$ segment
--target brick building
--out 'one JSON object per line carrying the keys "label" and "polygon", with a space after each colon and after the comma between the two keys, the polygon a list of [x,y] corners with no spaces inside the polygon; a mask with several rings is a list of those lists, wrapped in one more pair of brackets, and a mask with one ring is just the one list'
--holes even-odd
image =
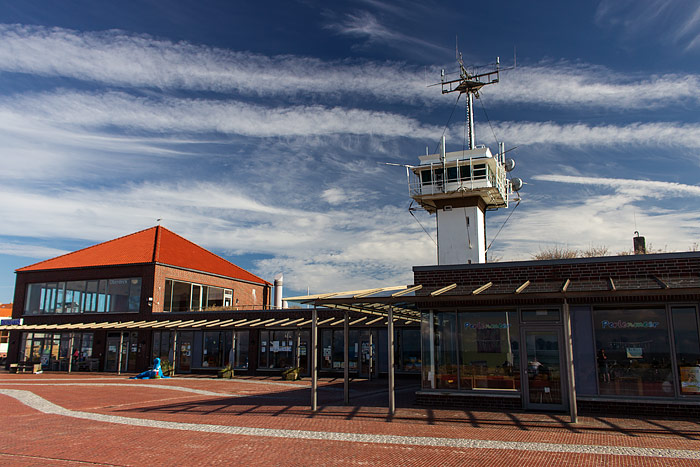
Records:
{"label": "brick building", "polygon": [[[39,363],[44,371],[80,371],[139,372],[148,367],[154,356],[173,363],[177,373],[209,372],[231,365],[238,373],[278,375],[284,368],[299,367],[302,375],[310,375],[311,308],[271,310],[272,284],[159,226],[31,265],[17,270],[12,326],[0,326],[0,331],[10,333],[7,365],[17,363],[28,367]],[[352,375],[372,376],[387,371],[387,324],[381,317],[370,319],[355,308],[347,313],[351,328],[347,336],[350,349],[347,366]],[[343,314],[326,309],[318,311],[318,371],[327,374],[342,374],[345,368]],[[399,323],[396,330],[396,371],[417,377],[420,367],[420,344],[418,322]]]}
{"label": "brick building", "polygon": [[[37,332],[12,332],[9,349],[9,362],[41,362],[45,370],[66,370],[70,354],[79,366],[116,372],[118,364],[123,371],[135,371],[146,367],[151,362],[154,330],[142,326],[119,328],[105,327],[105,323],[133,323],[153,321],[163,315],[221,310],[268,310],[270,305],[271,284],[264,280],[160,226],[156,226],[142,231],[18,269],[12,317],[23,321],[22,327],[33,326]],[[168,343],[168,351],[172,352],[172,343]],[[67,333],[71,325],[75,331]],[[121,341],[121,359],[118,349]]]}
{"label": "brick building", "polygon": [[[434,405],[448,404],[469,407],[491,407],[539,410],[581,410],[588,413],[620,411],[669,415],[700,415],[700,344],[698,310],[700,299],[700,252],[464,265],[414,267],[414,283],[424,285],[414,300],[422,312],[423,365],[422,388],[418,395],[419,402]],[[444,293],[430,294],[448,288]]]}

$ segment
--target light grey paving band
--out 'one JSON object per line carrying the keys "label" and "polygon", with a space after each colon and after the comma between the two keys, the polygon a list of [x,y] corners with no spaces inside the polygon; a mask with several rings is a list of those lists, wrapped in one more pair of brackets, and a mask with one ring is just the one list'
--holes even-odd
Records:
{"label": "light grey paving band", "polygon": [[379,444],[389,444],[470,449],[493,449],[527,451],[589,454],[690,459],[700,459],[700,451],[633,447],[582,445],[464,439],[349,433],[243,427],[161,421],[84,412],[66,409],[50,402],[26,390],[0,389],[0,393],[14,398],[28,406],[44,413],[101,422],[164,429],[264,437],[334,441]]}
{"label": "light grey paving band", "polygon": [[[247,396],[235,394],[208,391],[178,386],[173,386],[153,383],[140,385],[132,383],[99,383],[87,385],[80,383],[32,383],[31,386],[70,386],[93,387],[116,386],[120,387],[143,388],[149,388],[173,390],[208,396],[225,397],[253,397],[253,395]],[[18,385],[27,386],[26,384],[18,383],[9,383],[1,382],[2,386]]]}

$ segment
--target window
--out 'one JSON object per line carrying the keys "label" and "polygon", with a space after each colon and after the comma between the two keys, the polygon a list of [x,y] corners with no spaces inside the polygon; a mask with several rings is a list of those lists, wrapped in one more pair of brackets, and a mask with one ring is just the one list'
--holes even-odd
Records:
{"label": "window", "polygon": [[678,367],[680,390],[680,395],[700,395],[700,339],[698,329],[697,311],[694,307],[672,308],[672,314],[674,333],[675,350]]}
{"label": "window", "polygon": [[228,365],[229,351],[232,345],[232,337],[231,332],[217,331],[208,331],[203,333],[203,344],[202,367],[218,368]]}
{"label": "window", "polygon": [[[420,371],[421,367],[420,329],[409,329],[399,328],[395,330],[395,357],[396,369],[399,371],[413,372]],[[351,343],[354,342],[351,335]]]}
{"label": "window", "polygon": [[93,354],[93,333],[32,333],[22,333],[19,362],[36,363],[41,363],[43,369],[54,371],[68,371],[68,360],[72,359],[72,371],[86,370],[90,368],[88,363]]}
{"label": "window", "polygon": [[447,176],[448,182],[453,182],[457,181],[457,175],[458,171],[457,167],[448,167],[446,171],[447,171]]}
{"label": "window", "polygon": [[192,311],[200,311],[216,307],[221,307],[230,306],[233,295],[233,291],[229,289],[177,281],[166,279],[165,284],[163,310],[167,312]]}
{"label": "window", "polygon": [[460,166],[460,178],[461,180],[470,179],[471,177],[471,167],[468,165],[463,165],[465,166]]}
{"label": "window", "polygon": [[460,389],[483,389],[520,390],[519,353],[519,329],[517,312],[511,312],[465,312],[459,313],[460,361]]}
{"label": "window", "polygon": [[431,184],[432,182],[431,170],[424,170],[420,172],[421,176],[421,180],[422,184]]}
{"label": "window", "polygon": [[288,368],[296,366],[296,343],[295,345],[296,332],[289,330],[282,330],[266,331],[260,331],[260,338],[261,342],[259,368]]}
{"label": "window", "polygon": [[140,311],[141,291],[141,278],[121,278],[117,279],[110,279],[79,281],[38,283],[27,284],[24,314],[29,315],[60,313],[79,313],[112,312],[120,313],[129,312],[136,312]]}
{"label": "window", "polygon": [[481,179],[486,178],[487,168],[485,164],[478,164],[473,166],[473,175],[474,179]]}
{"label": "window", "polygon": [[598,309],[593,312],[600,395],[670,397],[674,395],[669,338],[666,311],[662,309],[624,309],[610,310]]}
{"label": "window", "polygon": [[173,281],[172,294],[172,307],[170,311],[176,312],[181,311],[189,311],[191,290],[191,284],[182,282]]}
{"label": "window", "polygon": [[[519,391],[521,386],[520,380],[519,327],[518,313],[513,311],[462,312],[458,310],[423,312],[421,322],[422,360],[418,362],[422,371],[422,384],[423,388],[473,390],[502,390]],[[417,341],[417,336],[410,341]]]}

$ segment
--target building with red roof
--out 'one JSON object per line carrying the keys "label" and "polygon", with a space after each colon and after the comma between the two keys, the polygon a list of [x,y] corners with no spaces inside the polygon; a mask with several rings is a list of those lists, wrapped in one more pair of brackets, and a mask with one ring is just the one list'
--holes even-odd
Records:
{"label": "building with red roof", "polygon": [[[181,313],[229,313],[236,310],[269,310],[272,284],[161,226],[156,226],[135,233],[17,269],[15,296],[12,317],[26,325],[54,327],[75,324],[77,329],[84,328],[88,320],[98,327],[100,322],[146,322]],[[170,351],[175,344],[170,333],[155,332],[149,329],[136,328],[128,332],[98,331],[66,333],[25,333],[15,341],[19,361],[40,361],[46,370],[65,369],[68,354],[75,355],[80,363],[90,362],[93,368],[116,371],[119,359],[117,348],[121,342],[123,357],[120,365],[125,372],[147,367],[153,353],[149,349],[157,337],[159,349],[163,339],[168,340],[167,346]],[[181,343],[191,348],[202,345],[203,336],[188,335]],[[214,365],[223,366],[218,355]],[[225,336],[217,336],[214,340],[221,341]]]}

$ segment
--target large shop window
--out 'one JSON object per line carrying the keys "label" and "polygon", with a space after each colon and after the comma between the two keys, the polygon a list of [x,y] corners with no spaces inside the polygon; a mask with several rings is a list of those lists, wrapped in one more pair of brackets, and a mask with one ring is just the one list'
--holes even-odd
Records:
{"label": "large shop window", "polygon": [[494,390],[508,390],[515,391],[520,389],[519,354],[519,324],[517,311],[471,312],[458,312],[432,312],[432,321],[429,313],[423,313],[421,330],[423,346],[423,387],[427,389]]}
{"label": "large shop window", "polygon": [[[259,368],[269,368],[280,369],[296,367],[296,344],[297,332],[292,330],[275,330],[269,331],[265,330],[260,332],[260,345]],[[304,356],[306,353],[306,342],[304,342]]]}
{"label": "large shop window", "polygon": [[227,289],[211,286],[203,286],[203,285],[166,279],[165,283],[163,311],[169,312],[192,311],[200,311],[217,307],[231,306],[232,289]]}
{"label": "large shop window", "polygon": [[681,395],[700,395],[700,335],[698,331],[698,318],[696,309],[693,307],[679,307],[672,309],[675,347],[678,370],[679,391]]}
{"label": "large shop window", "polygon": [[[86,370],[97,370],[93,357],[93,333],[64,333],[22,333],[19,361],[29,363],[41,363],[42,369],[52,371],[68,371],[68,360],[72,358],[71,369],[75,371]],[[71,349],[71,337],[73,338]]]}
{"label": "large shop window", "polygon": [[593,312],[600,394],[605,395],[659,397],[673,397],[674,393],[669,336],[666,313],[664,309],[644,309],[604,310],[598,309]]}
{"label": "large shop window", "polygon": [[36,283],[28,284],[24,311],[24,315],[53,314],[92,313],[111,312],[115,313],[140,312],[141,288],[141,278],[115,278],[94,280],[59,282]]}

